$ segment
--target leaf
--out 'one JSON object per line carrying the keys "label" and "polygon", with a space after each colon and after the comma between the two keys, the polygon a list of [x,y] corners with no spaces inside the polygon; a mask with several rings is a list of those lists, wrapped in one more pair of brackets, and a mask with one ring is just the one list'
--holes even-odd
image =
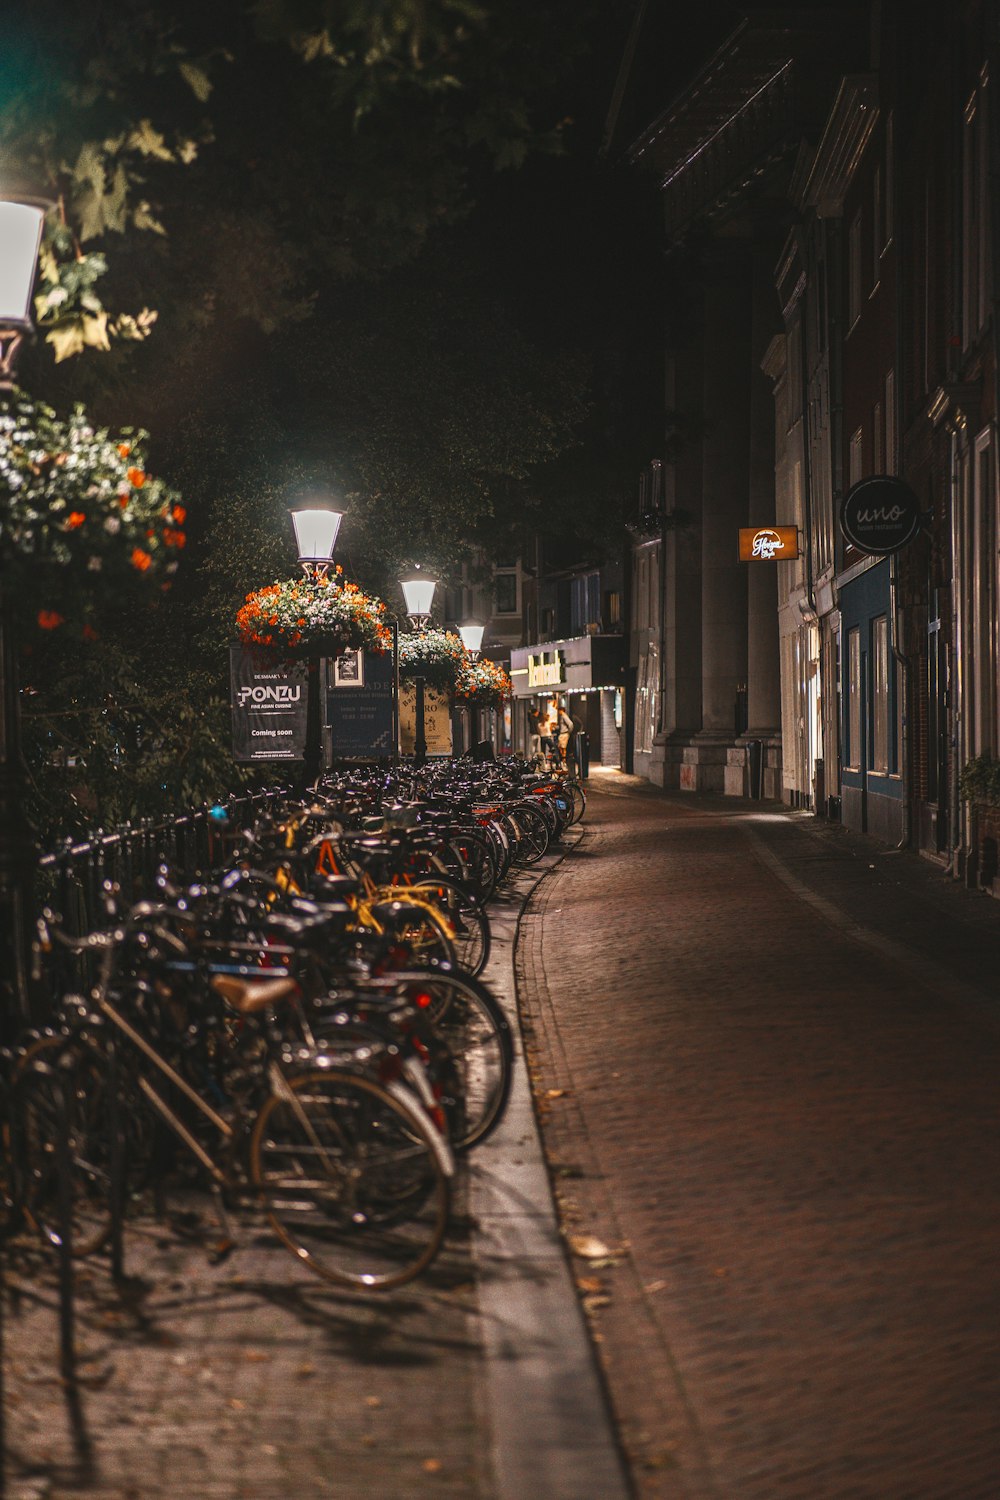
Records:
{"label": "leaf", "polygon": [[179,71],[199,101],[203,103],[207,102],[213,88],[213,84],[206,71],[202,67],[187,61],[179,63]]}
{"label": "leaf", "polygon": [[58,325],[47,332],[46,341],[53,349],[56,364],[82,352],[86,346],[82,324],[82,318],[74,318]]}
{"label": "leaf", "polygon": [[150,204],[144,200],[135,209],[132,216],[134,225],[137,229],[153,231],[161,235],[166,235],[166,230],[160,221],[153,216]]}
{"label": "leaf", "polygon": [[82,314],[81,318],[83,342],[87,346],[103,350],[111,349],[108,334],[108,313],[102,309],[99,313]]}
{"label": "leaf", "polygon": [[173,160],[173,154],[166,146],[164,136],[156,130],[149,119],[143,119],[131,132],[126,143],[129,149],[137,150],[144,155],[167,161]]}
{"label": "leaf", "polygon": [[605,1243],[592,1235],[574,1235],[569,1237],[569,1244],[573,1254],[580,1258],[588,1260],[597,1260],[612,1257],[613,1253]]}

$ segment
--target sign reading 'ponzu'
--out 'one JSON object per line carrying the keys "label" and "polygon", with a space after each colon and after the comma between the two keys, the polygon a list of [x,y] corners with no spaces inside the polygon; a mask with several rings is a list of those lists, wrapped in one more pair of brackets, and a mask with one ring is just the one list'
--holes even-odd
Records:
{"label": "sign reading 'ponzu'", "polygon": [[791,560],[799,557],[798,527],[794,526],[768,526],[753,528],[739,528],[739,561],[762,561]]}

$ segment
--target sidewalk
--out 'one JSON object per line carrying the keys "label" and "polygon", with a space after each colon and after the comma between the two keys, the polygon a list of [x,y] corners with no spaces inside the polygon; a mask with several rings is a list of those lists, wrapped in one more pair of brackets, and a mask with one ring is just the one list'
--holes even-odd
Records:
{"label": "sidewalk", "polygon": [[[102,1262],[80,1267],[76,1325],[81,1385],[77,1411],[64,1398],[58,1379],[58,1296],[53,1266],[32,1250],[18,1254],[9,1269],[4,1361],[8,1500],[361,1500],[413,1500],[450,1495],[466,1500],[626,1500],[627,1482],[557,1226],[519,1042],[517,1072],[509,1113],[495,1135],[472,1155],[463,1173],[446,1250],[424,1277],[397,1293],[367,1298],[343,1294],[306,1273],[257,1224],[225,1265],[212,1267],[203,1243],[213,1235],[210,1208],[180,1236],[152,1223],[131,1227],[126,1236],[127,1288],[116,1291]],[[563,855],[559,851],[510,882],[490,908],[495,947],[485,978],[516,1024],[512,955],[523,904]]]}
{"label": "sidewalk", "polygon": [[670,794],[594,776],[583,843],[537,893],[518,953],[519,979],[548,1156],[566,1232],[593,1256],[583,1295],[638,1495],[659,1500],[992,1500],[1000,1493],[1000,1268],[1000,1140],[995,1089],[1000,1063],[1000,905],[949,884],[933,866],[767,804]]}

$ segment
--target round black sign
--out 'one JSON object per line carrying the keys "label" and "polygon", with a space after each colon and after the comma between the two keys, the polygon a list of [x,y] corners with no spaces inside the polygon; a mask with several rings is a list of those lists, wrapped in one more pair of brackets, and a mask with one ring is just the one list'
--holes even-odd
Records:
{"label": "round black sign", "polygon": [[900,479],[892,476],[872,476],[856,483],[850,488],[841,505],[840,524],[845,538],[857,549],[867,554],[883,556],[893,553],[913,540],[920,530],[922,522],[920,502],[914,491]]}

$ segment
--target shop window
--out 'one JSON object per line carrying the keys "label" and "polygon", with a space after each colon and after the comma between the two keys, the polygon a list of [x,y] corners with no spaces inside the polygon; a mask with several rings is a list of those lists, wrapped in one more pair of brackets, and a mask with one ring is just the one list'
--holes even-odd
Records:
{"label": "shop window", "polygon": [[888,617],[883,615],[872,621],[872,771],[877,774],[888,774],[890,767],[890,717]]}
{"label": "shop window", "polygon": [[848,708],[846,764],[849,769],[856,770],[860,769],[861,755],[861,671],[860,631],[858,627],[853,627],[848,634]]}

